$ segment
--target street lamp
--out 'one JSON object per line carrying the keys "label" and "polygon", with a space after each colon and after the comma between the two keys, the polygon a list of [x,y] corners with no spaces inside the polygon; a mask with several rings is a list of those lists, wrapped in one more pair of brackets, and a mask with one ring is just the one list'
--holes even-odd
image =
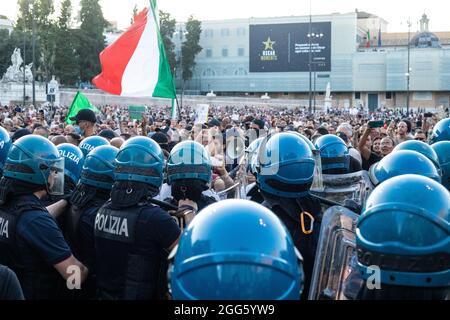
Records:
{"label": "street lamp", "polygon": [[32,75],[32,97],[33,105],[35,108],[36,104],[35,83],[35,35],[36,31],[35,14],[36,5],[34,0],[32,2],[33,7],[32,12],[32,69],[31,67]]}
{"label": "street lamp", "polygon": [[308,35],[309,43],[309,64],[308,62],[309,70],[309,112],[311,115],[312,111],[312,64],[311,66],[312,60],[312,11],[312,1],[310,0],[310,6],[309,25],[309,31],[307,37]]}
{"label": "street lamp", "polygon": [[175,33],[175,35],[179,36],[180,42],[180,70],[181,90],[181,96],[180,107],[182,110],[183,106],[184,86],[183,69],[183,56],[182,47],[184,38],[188,33],[187,31],[183,30],[183,26],[181,24],[178,32],[177,30]]}
{"label": "street lamp", "polygon": [[409,18],[407,22],[408,26],[408,62],[407,73],[405,74],[407,82],[407,102],[406,100],[407,113],[409,116],[410,102],[410,78],[411,74],[410,59],[410,55],[411,43],[410,45],[411,39],[411,28],[412,24],[410,19]]}
{"label": "street lamp", "polygon": [[307,36],[309,38],[310,42],[310,54],[312,58],[310,60],[310,68],[311,70],[311,66],[314,65],[314,83],[313,94],[312,92],[313,97],[314,115],[316,112],[316,87],[317,69],[316,65],[317,67],[318,62],[314,61],[315,57],[312,57],[312,50],[311,39],[315,39],[318,40],[324,37],[324,34],[322,33],[317,33],[311,32],[313,33],[308,33]]}

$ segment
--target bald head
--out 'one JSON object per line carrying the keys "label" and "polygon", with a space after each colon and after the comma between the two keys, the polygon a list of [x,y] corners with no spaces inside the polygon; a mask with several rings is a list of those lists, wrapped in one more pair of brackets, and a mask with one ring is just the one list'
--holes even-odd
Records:
{"label": "bald head", "polygon": [[54,137],[53,137],[51,141],[52,141],[55,146],[57,146],[68,142],[65,136],[59,135]]}
{"label": "bald head", "polygon": [[124,139],[120,137],[115,137],[117,138],[112,139],[110,142],[111,145],[119,149],[121,148],[121,147],[125,142],[125,140]]}

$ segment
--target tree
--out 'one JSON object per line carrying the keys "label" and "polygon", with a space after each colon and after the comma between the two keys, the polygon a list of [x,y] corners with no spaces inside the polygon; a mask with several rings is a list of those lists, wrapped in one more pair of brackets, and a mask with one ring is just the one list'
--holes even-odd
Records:
{"label": "tree", "polygon": [[80,66],[80,76],[82,81],[89,81],[101,71],[99,56],[100,52],[105,48],[105,38],[103,34],[104,29],[108,26],[108,22],[104,18],[102,10],[98,0],[81,0],[80,18],[81,22],[79,37],[78,54],[80,58],[79,62]]}
{"label": "tree", "polygon": [[34,27],[32,23],[32,28],[34,28],[40,50],[36,54],[36,58],[39,62],[38,68],[36,68],[37,74],[41,76],[44,81],[49,81],[55,72],[56,45],[57,27],[55,22],[51,17],[54,13],[54,7],[53,0],[35,0],[33,8],[34,14]]}
{"label": "tree", "polygon": [[173,74],[176,66],[175,45],[172,40],[176,27],[176,20],[171,18],[171,15],[162,11],[159,12],[160,20],[160,31],[166,51],[166,55],[171,68]]}
{"label": "tree", "polygon": [[135,5],[132,12],[132,16],[130,24],[132,25],[134,22],[135,17],[138,15],[138,8],[136,3]]}
{"label": "tree", "polygon": [[72,7],[71,0],[63,0],[61,7],[61,11],[57,22],[56,41],[56,51],[54,64],[55,74],[59,77],[61,84],[73,85],[78,81],[80,74],[78,62],[79,58],[76,51],[78,43],[77,40],[76,30],[71,30]]}
{"label": "tree", "polygon": [[6,71],[9,66],[10,66],[11,62],[10,58],[12,53],[14,50],[12,39],[10,36],[9,31],[5,29],[0,29],[0,39],[2,39],[2,41],[0,41],[0,79]]}
{"label": "tree", "polygon": [[18,4],[19,10],[17,20],[15,25],[15,29],[21,31],[27,28],[32,25],[32,18],[31,5],[30,0],[18,0]]}
{"label": "tree", "polygon": [[201,27],[201,22],[193,18],[192,14],[188,19],[186,26],[186,41],[182,43],[183,75],[183,80],[186,81],[191,79],[193,75],[193,69],[196,64],[195,59],[198,54],[203,50],[199,43],[202,30]]}

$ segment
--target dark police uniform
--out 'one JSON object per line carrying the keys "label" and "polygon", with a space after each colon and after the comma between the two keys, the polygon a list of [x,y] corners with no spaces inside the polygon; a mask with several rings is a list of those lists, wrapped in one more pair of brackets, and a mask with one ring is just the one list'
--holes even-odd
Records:
{"label": "dark police uniform", "polygon": [[72,253],[54,219],[36,196],[32,195],[15,196],[0,208],[0,262],[8,266],[15,271],[21,283],[24,294],[27,299],[55,299],[59,297],[59,293],[66,287],[65,282],[53,266],[71,257]]}
{"label": "dark police uniform", "polygon": [[167,292],[167,271],[168,265],[167,258],[169,253],[167,249],[180,237],[180,230],[174,219],[166,212],[160,208],[147,203],[127,208],[117,208],[109,200],[99,211],[95,219],[95,241],[97,264],[97,281],[100,299],[140,300],[163,299]]}
{"label": "dark police uniform", "polygon": [[4,266],[0,265],[0,300],[24,300],[23,293],[19,282],[14,272],[8,268]]}
{"label": "dark police uniform", "polygon": [[[273,211],[285,225],[292,237],[295,245],[302,255],[304,260],[303,265],[305,276],[305,289],[303,295],[305,299],[308,293],[312,276],[317,246],[319,238],[322,218],[321,203],[317,200],[309,195],[305,197],[297,199],[275,198],[269,197],[261,204]],[[304,233],[301,226],[301,215],[304,211],[310,214],[314,217],[313,233],[309,234]],[[305,216],[305,227],[308,231],[310,227],[310,219]]]}
{"label": "dark police uniform", "polygon": [[[95,219],[97,212],[105,203],[109,197],[109,193],[96,193],[94,197],[79,205],[72,205],[66,220],[66,236],[70,246],[74,254],[89,270],[89,276],[83,284],[82,289],[74,298],[86,300],[95,298],[97,288],[96,283],[96,265],[94,229]],[[83,197],[91,197],[86,195]]]}

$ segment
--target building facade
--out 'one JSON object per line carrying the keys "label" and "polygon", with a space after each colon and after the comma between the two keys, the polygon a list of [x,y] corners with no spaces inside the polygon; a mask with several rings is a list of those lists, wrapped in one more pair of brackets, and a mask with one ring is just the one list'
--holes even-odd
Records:
{"label": "building facade", "polygon": [[[260,96],[267,93],[274,98],[282,97],[309,100],[310,82],[318,106],[323,105],[325,89],[330,82],[334,107],[362,106],[369,109],[380,107],[406,107],[408,87],[408,55],[410,69],[409,87],[410,107],[415,108],[431,108],[442,105],[448,108],[450,103],[450,32],[432,33],[428,30],[429,21],[425,14],[421,19],[421,30],[413,30],[409,33],[387,33],[387,22],[381,18],[364,12],[313,16],[311,26],[309,16],[240,19],[202,22],[202,33],[200,44],[203,49],[197,57],[193,79],[185,84],[186,92],[194,94],[205,94],[212,91],[219,95]],[[175,35],[176,53],[180,54],[180,39]],[[328,25],[332,26],[325,33],[313,30]],[[325,39],[310,40],[311,34]],[[311,65],[311,82],[309,67]]]}
{"label": "building facade", "polygon": [[11,33],[13,29],[13,22],[6,17],[7,16],[0,15],[0,29],[5,29],[9,31],[9,33]]}

